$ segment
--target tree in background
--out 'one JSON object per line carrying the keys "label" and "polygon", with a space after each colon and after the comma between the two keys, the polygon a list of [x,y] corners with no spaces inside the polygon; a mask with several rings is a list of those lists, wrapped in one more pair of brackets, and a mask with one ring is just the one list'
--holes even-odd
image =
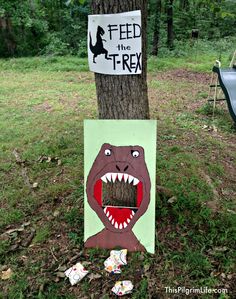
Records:
{"label": "tree in background", "polygon": [[170,50],[173,50],[174,46],[174,28],[173,21],[174,23],[173,16],[173,0],[167,0],[166,6],[167,16],[167,45]]}
{"label": "tree in background", "polygon": [[150,4],[151,8],[150,11],[154,11],[154,21],[153,30],[152,47],[151,54],[155,56],[159,55],[158,54],[159,45],[160,37],[161,18],[162,5],[162,1],[160,0],[157,0],[153,1],[149,1],[151,2]]}
{"label": "tree in background", "polygon": [[0,0],[0,57],[19,56],[30,56],[42,54],[51,55],[78,54],[82,56],[86,56],[86,35],[87,25],[88,5],[82,1],[46,0],[48,1],[30,0],[26,0],[18,1],[14,0],[10,1]]}
{"label": "tree in background", "polygon": [[36,55],[40,51],[40,47],[43,43],[44,32],[48,30],[47,23],[44,18],[45,16],[43,11],[37,1],[25,1],[27,0],[19,1],[14,0],[8,1],[0,0],[0,56],[5,57],[16,55]]}
{"label": "tree in background", "polygon": [[[90,4],[91,0],[26,0],[18,1],[14,0],[8,1],[4,0],[0,0],[0,57],[24,56],[47,55],[64,55],[68,54],[77,55],[81,57],[86,57],[87,21],[87,16],[90,12]],[[166,41],[170,50],[174,47],[178,50],[179,41],[186,42],[189,38],[193,28],[197,28],[200,34],[200,38],[209,40],[235,36],[236,18],[236,4],[235,0],[149,0],[144,4],[149,6],[148,38],[149,42],[148,52],[156,55],[159,49],[167,49]]]}

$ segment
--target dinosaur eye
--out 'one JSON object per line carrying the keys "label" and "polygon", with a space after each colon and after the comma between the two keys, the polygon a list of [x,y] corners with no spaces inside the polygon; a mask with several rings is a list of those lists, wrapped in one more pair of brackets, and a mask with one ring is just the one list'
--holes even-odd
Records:
{"label": "dinosaur eye", "polygon": [[135,150],[133,151],[131,151],[132,156],[135,158],[139,157],[140,154],[139,151]]}
{"label": "dinosaur eye", "polygon": [[105,153],[106,156],[111,156],[111,150],[110,149],[106,149],[104,153]]}

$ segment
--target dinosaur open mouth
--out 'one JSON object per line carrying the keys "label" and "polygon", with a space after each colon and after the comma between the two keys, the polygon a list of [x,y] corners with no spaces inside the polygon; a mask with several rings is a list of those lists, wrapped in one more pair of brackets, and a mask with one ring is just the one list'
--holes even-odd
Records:
{"label": "dinosaur open mouth", "polygon": [[[111,224],[118,230],[125,229],[129,224],[132,220],[135,214],[138,210],[142,201],[143,197],[143,183],[137,178],[133,176],[126,173],[107,173],[97,180],[94,186],[94,197],[104,212]],[[129,194],[131,198],[127,198],[127,193]],[[123,192],[126,190],[128,192]]]}

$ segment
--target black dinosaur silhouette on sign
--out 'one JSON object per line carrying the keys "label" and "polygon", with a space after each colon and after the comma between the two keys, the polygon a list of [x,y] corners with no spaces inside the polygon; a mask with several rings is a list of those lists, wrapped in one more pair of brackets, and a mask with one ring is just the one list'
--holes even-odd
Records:
{"label": "black dinosaur silhouette on sign", "polygon": [[107,41],[104,39],[102,39],[102,37],[105,33],[104,29],[102,27],[98,26],[97,28],[97,32],[96,37],[97,40],[95,45],[94,46],[92,42],[91,31],[90,34],[90,44],[89,44],[91,52],[94,54],[93,57],[93,63],[97,63],[95,61],[95,59],[98,55],[105,54],[105,59],[110,60],[112,59],[108,57],[108,52],[104,47],[102,43]]}

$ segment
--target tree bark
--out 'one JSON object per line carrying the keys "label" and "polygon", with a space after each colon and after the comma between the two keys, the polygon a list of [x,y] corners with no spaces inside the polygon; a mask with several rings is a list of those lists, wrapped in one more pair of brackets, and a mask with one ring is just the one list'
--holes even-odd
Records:
{"label": "tree bark", "polygon": [[146,37],[147,15],[147,1],[143,0],[92,0],[92,10],[94,14],[101,14],[118,13],[136,10],[141,10],[142,16],[142,74],[138,75],[105,75],[96,73],[95,76],[97,95],[99,118],[102,119],[149,119],[149,110],[147,90],[147,64]]}
{"label": "tree bark", "polygon": [[[147,45],[146,38],[147,16],[147,1],[143,0],[92,0],[92,12],[95,14],[107,14],[118,13],[136,10],[141,10],[142,18],[142,74],[138,75],[107,75],[95,73],[95,77],[97,96],[99,119],[149,119],[149,110],[147,88]],[[126,183],[124,186],[117,185],[111,186],[105,191],[107,198],[120,205],[117,201],[116,198],[128,206],[134,206],[135,195]]]}
{"label": "tree bark", "polygon": [[158,54],[159,45],[160,31],[160,23],[161,11],[162,5],[161,0],[157,0],[156,3],[156,8],[154,20],[153,40],[152,49],[152,55],[157,56]]}
{"label": "tree bark", "polygon": [[167,0],[167,45],[170,50],[173,50],[174,46],[174,40],[173,23],[173,1],[175,0]]}
{"label": "tree bark", "polygon": [[0,17],[0,31],[1,29],[3,39],[6,46],[7,54],[6,56],[10,55],[13,56],[15,52],[16,46],[15,39],[14,41],[14,36],[12,28],[12,24],[9,16],[4,16],[6,17]]}

